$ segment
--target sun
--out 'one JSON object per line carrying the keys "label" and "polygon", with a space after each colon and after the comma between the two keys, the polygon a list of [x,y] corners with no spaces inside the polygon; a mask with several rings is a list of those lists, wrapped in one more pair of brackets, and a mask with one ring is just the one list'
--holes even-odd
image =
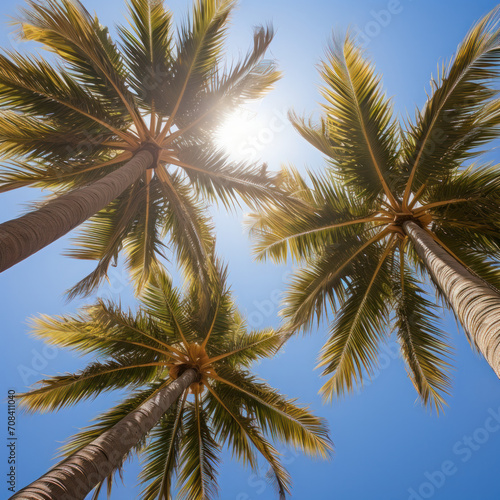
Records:
{"label": "sun", "polygon": [[253,161],[257,160],[257,150],[254,145],[258,140],[259,134],[262,129],[263,125],[256,112],[244,109],[238,109],[231,114],[223,123],[219,128],[215,135],[215,144],[227,153],[233,161]]}

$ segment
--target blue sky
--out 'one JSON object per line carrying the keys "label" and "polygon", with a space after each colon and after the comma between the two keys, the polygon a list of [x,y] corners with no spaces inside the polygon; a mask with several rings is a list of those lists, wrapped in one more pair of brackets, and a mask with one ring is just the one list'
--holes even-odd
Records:
{"label": "blue sky", "polygon": [[[293,339],[279,357],[256,367],[257,372],[286,394],[298,398],[328,420],[337,452],[330,463],[315,462],[286,451],[285,460],[294,480],[293,499],[384,500],[415,500],[431,498],[442,500],[499,500],[498,466],[500,459],[500,383],[488,365],[473,351],[449,314],[443,323],[452,336],[456,350],[453,393],[444,416],[431,415],[416,402],[416,394],[390,339],[380,360],[381,369],[370,384],[348,398],[323,407],[317,393],[321,385],[318,371],[314,371],[316,355],[327,334],[325,325],[307,336]],[[430,76],[440,62],[450,57],[472,23],[496,5],[493,1],[411,0],[352,1],[242,0],[234,18],[230,40],[232,53],[244,52],[249,45],[253,26],[272,21],[277,31],[271,50],[285,76],[261,105],[248,108],[260,123],[253,146],[273,170],[281,163],[292,163],[301,168],[321,169],[321,157],[290,129],[282,115],[292,107],[300,113],[318,111],[317,75],[316,66],[333,31],[350,28],[363,34],[366,47],[381,72],[388,95],[394,96],[396,110],[404,115],[423,103]],[[26,319],[37,313],[58,314],[74,311],[82,301],[66,303],[63,292],[87,273],[93,266],[61,256],[69,241],[67,236],[0,276],[2,331],[5,341],[0,360],[3,432],[7,432],[5,394],[10,387],[19,392],[42,376],[73,370],[84,364],[66,352],[49,350],[30,336]],[[254,327],[278,326],[276,294],[283,289],[289,267],[254,262],[240,212],[230,215],[214,210],[219,252],[229,264],[231,282],[240,306]],[[42,474],[52,463],[58,444],[117,399],[111,394],[52,415],[18,415],[18,487],[26,484]],[[242,468],[226,454],[220,477],[222,500],[264,500],[276,498],[262,478]],[[0,221],[15,217],[39,194],[32,190],[21,190],[0,196]],[[87,9],[96,10],[104,25],[123,21],[124,5],[121,0],[84,0]],[[119,266],[100,294],[130,304],[134,302]],[[117,484],[111,499],[134,499],[140,490],[134,487],[139,466],[134,462],[127,465],[123,485]],[[6,23],[20,1],[1,1],[0,47],[19,47]],[[168,4],[180,19],[191,0],[173,0]],[[0,498],[8,498],[6,484],[2,478]],[[0,456],[0,471],[7,471],[6,458]],[[488,157],[498,162],[495,150]]]}

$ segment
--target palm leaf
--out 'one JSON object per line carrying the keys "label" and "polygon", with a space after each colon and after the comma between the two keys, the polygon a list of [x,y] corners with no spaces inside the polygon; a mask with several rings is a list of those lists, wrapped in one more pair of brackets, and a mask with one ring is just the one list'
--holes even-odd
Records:
{"label": "palm leaf", "polygon": [[[284,500],[286,493],[290,493],[291,480],[288,473],[279,460],[277,451],[261,434],[251,418],[245,417],[232,402],[227,392],[229,388],[218,385],[216,391],[215,387],[209,387],[209,391],[214,400],[213,404],[219,404],[222,410],[218,414],[226,412],[228,420],[233,424],[229,429],[222,433],[223,436],[234,435],[238,426],[245,439],[240,438],[239,442],[239,446],[245,442],[251,443],[255,448],[270,465],[270,469],[267,477],[270,483],[278,493],[280,500]],[[233,441],[233,453],[237,453],[255,469],[255,459],[253,454],[248,453],[248,449],[243,449],[244,455],[241,448],[236,448]]]}
{"label": "palm leaf", "polygon": [[158,362],[152,354],[141,356],[123,356],[117,360],[102,362],[96,362],[89,365],[83,370],[74,374],[70,374],[51,377],[40,382],[40,387],[20,395],[20,403],[27,411],[36,412],[55,411],[63,407],[74,404],[84,399],[94,398],[104,391],[122,388],[139,386],[154,380],[159,370],[165,363]]}
{"label": "palm leaf", "polygon": [[345,297],[350,275],[366,263],[366,257],[372,255],[371,246],[386,236],[385,232],[379,230],[367,234],[346,236],[344,241],[328,245],[318,256],[309,259],[307,265],[298,270],[295,274],[290,285],[285,304],[281,313],[287,320],[290,328],[307,328],[311,326],[315,318],[319,322],[321,316],[326,310],[328,304],[334,311],[338,305],[338,300],[343,301]]}
{"label": "palm leaf", "polygon": [[453,60],[447,68],[443,65],[436,79],[431,81],[432,95],[422,113],[417,115],[415,125],[410,125],[404,140],[404,167],[401,174],[406,181],[404,201],[409,202],[410,192],[418,190],[424,183],[428,185],[433,184],[461,162],[478,153],[477,148],[498,135],[499,116],[497,102],[490,102],[497,94],[491,84],[500,74],[496,66],[500,60],[500,31],[498,27],[498,8],[495,8],[471,29],[459,47]]}
{"label": "palm leaf", "polygon": [[322,95],[327,100],[323,107],[328,118],[328,136],[335,153],[331,158],[331,165],[336,176],[343,182],[357,190],[369,199],[373,199],[384,193],[391,203],[395,200],[390,190],[391,174],[397,153],[396,144],[396,129],[392,119],[391,105],[382,93],[379,78],[368,61],[363,58],[362,51],[354,45],[353,41],[348,35],[343,43],[336,39],[328,51],[328,60],[323,64],[321,75],[326,85],[322,90]]}
{"label": "palm leaf", "polygon": [[23,9],[20,22],[22,35],[25,39],[39,42],[59,55],[73,70],[79,79],[90,89],[112,105],[115,113],[131,117],[140,132],[142,121],[137,110],[134,97],[127,87],[125,80],[125,69],[117,47],[111,40],[106,29],[101,26],[98,20],[90,15],[79,1],[61,0],[28,0],[29,9]]}
{"label": "palm leaf", "polygon": [[329,379],[323,386],[321,390],[326,399],[331,399],[334,393],[340,395],[353,390],[355,383],[362,383],[364,370],[372,374],[377,361],[377,346],[385,334],[391,295],[391,287],[390,266],[388,256],[393,247],[392,238],[385,247],[372,247],[372,254],[370,259],[366,259],[363,265],[356,266],[350,274],[347,295],[340,308],[331,329],[331,335],[322,350],[319,367],[323,367],[323,375],[331,375]]}
{"label": "palm leaf", "polygon": [[143,451],[144,459],[144,467],[140,475],[141,482],[146,485],[141,494],[144,500],[154,500],[158,498],[162,498],[168,500],[172,500],[172,477],[178,466],[179,460],[181,436],[183,435],[183,419],[187,393],[185,393],[180,402],[177,402],[161,420],[160,424],[151,432],[151,441]]}
{"label": "palm leaf", "polygon": [[242,398],[247,409],[256,419],[265,433],[269,433],[273,439],[293,445],[311,455],[326,458],[332,449],[327,433],[327,429],[324,421],[310,414],[307,408],[297,407],[292,400],[288,400],[266,384],[259,381],[248,373],[224,367],[218,369],[218,385],[223,384],[233,389],[232,399]]}
{"label": "palm leaf", "polygon": [[128,5],[130,18],[130,29],[123,27],[118,27],[127,64],[130,69],[130,77],[131,85],[140,100],[141,104],[154,113],[156,109],[155,103],[161,103],[164,98],[165,87],[169,85],[169,78],[173,55],[172,38],[172,14],[166,10],[162,1],[156,0],[130,0]]}
{"label": "palm leaf", "polygon": [[394,280],[396,304],[395,311],[396,315],[395,326],[403,355],[408,367],[408,373],[423,403],[438,412],[442,410],[444,402],[443,395],[449,393],[450,385],[450,379],[447,373],[449,366],[446,360],[450,357],[450,350],[447,337],[436,325],[440,322],[435,305],[425,298],[425,293],[412,275],[411,270],[404,261],[404,257],[400,253],[401,265]]}
{"label": "palm leaf", "polygon": [[207,412],[196,396],[194,404],[187,405],[185,412],[185,432],[183,436],[181,452],[183,459],[179,468],[178,481],[182,486],[178,494],[179,498],[185,500],[197,498],[203,498],[209,500],[216,496],[218,488],[216,478],[216,471],[220,460],[219,456],[220,450],[210,432]]}

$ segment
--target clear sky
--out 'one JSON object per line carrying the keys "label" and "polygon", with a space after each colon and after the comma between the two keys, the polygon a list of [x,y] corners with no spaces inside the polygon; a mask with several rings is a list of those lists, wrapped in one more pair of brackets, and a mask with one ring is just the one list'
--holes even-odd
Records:
{"label": "clear sky", "polygon": [[[293,499],[382,500],[415,500],[431,498],[442,500],[498,500],[500,496],[500,383],[485,361],[473,352],[463,334],[448,313],[444,320],[456,348],[453,393],[444,416],[431,415],[416,402],[416,394],[391,340],[381,358],[381,372],[359,393],[324,407],[317,393],[321,385],[318,371],[314,371],[316,355],[326,336],[325,325],[308,336],[293,339],[279,357],[256,367],[257,372],[288,396],[297,397],[328,420],[337,452],[330,463],[314,462],[286,451],[285,460],[294,480]],[[317,74],[315,67],[333,30],[344,30],[349,26],[363,33],[365,45],[383,76],[388,95],[394,96],[396,110],[403,115],[424,102],[430,76],[438,62],[450,57],[472,23],[496,5],[494,1],[439,0],[358,0],[347,2],[336,0],[242,0],[234,18],[230,41],[235,52],[244,52],[249,45],[253,26],[271,21],[278,31],[271,52],[285,75],[275,90],[259,107],[250,109],[260,124],[245,146],[261,156],[275,170],[281,162],[321,169],[321,157],[290,128],[283,115],[289,109],[310,113],[318,111]],[[28,335],[27,318],[37,313],[58,314],[74,311],[81,302],[66,303],[63,292],[89,272],[93,265],[60,256],[70,239],[64,238],[0,276],[2,333],[5,340],[0,359],[1,388],[0,439],[6,436],[7,419],[5,398],[9,387],[19,392],[43,376],[73,370],[84,365],[66,352],[49,350]],[[287,267],[254,263],[240,212],[230,215],[216,211],[218,251],[229,262],[230,278],[239,303],[253,327],[278,326],[276,294],[285,287]],[[55,414],[31,416],[18,415],[18,486],[23,486],[47,470],[60,443],[114,401],[117,395],[106,395]],[[264,500],[276,498],[262,478],[241,467],[226,454],[220,477],[222,500]],[[0,221],[8,220],[19,214],[38,193],[27,190],[0,195]],[[95,10],[105,25],[123,21],[123,0],[83,0],[89,10]],[[135,499],[140,489],[135,488],[138,463],[127,464],[123,483],[115,487],[112,500]],[[119,267],[100,293],[128,304],[134,302]],[[0,47],[17,46],[7,22],[20,0],[0,0],[2,23],[0,27]],[[7,451],[0,452],[0,498],[7,498]],[[171,0],[169,5],[180,19],[191,0]],[[499,161],[495,150],[489,156],[492,161]]]}

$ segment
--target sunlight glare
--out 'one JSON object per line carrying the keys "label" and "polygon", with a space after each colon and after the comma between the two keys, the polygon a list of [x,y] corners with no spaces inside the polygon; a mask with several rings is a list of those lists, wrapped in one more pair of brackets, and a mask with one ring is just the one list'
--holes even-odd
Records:
{"label": "sunlight glare", "polygon": [[238,109],[229,116],[221,126],[216,134],[216,144],[228,154],[230,158],[236,161],[255,161],[255,149],[252,145],[262,128],[262,123],[257,117],[257,113],[246,110]]}

